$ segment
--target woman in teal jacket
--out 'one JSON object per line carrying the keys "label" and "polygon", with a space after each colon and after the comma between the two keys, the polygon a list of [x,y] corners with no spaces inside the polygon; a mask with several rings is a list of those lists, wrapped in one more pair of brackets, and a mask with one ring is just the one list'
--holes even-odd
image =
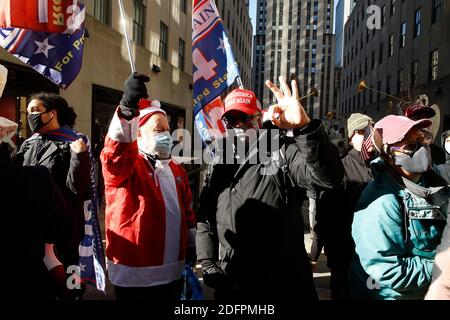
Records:
{"label": "woman in teal jacket", "polygon": [[431,282],[435,250],[440,241],[445,224],[450,191],[445,181],[430,170],[431,162],[429,143],[426,132],[422,130],[432,123],[428,120],[413,121],[405,117],[391,115],[378,122],[374,129],[374,143],[381,156],[371,164],[374,177],[363,192],[357,204],[352,227],[352,235],[356,246],[349,276],[351,295],[353,299],[423,299]]}

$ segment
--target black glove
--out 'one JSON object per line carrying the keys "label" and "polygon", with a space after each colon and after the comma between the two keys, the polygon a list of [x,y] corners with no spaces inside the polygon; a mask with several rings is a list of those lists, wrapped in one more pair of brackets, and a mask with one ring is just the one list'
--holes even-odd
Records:
{"label": "black glove", "polygon": [[139,101],[143,98],[148,98],[147,88],[145,83],[150,81],[150,78],[148,76],[134,72],[129,77],[125,82],[124,93],[120,102],[120,105],[131,109],[138,109],[138,105]]}
{"label": "black glove", "polygon": [[186,259],[186,264],[192,267],[195,265],[197,259],[196,252],[196,247],[194,246],[189,246],[187,250]]}
{"label": "black glove", "polygon": [[81,298],[84,294],[86,290],[86,286],[84,282],[79,278],[80,283],[80,287],[78,290],[77,288],[69,289],[67,282],[70,275],[67,274],[64,269],[64,266],[58,265],[49,271],[49,278],[54,290],[57,299],[61,301],[73,301]]}
{"label": "black glove", "polygon": [[205,284],[209,287],[215,289],[222,287],[226,284],[226,276],[223,270],[215,263],[211,260],[202,260],[201,262],[203,278]]}

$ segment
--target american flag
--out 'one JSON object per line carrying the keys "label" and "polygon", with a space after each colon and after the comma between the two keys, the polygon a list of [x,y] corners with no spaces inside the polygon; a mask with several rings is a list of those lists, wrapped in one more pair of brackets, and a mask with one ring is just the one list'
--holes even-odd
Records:
{"label": "american flag", "polygon": [[364,162],[368,161],[372,158],[373,154],[373,147],[374,149],[373,140],[373,132],[371,132],[363,142],[363,144],[361,150],[361,156]]}

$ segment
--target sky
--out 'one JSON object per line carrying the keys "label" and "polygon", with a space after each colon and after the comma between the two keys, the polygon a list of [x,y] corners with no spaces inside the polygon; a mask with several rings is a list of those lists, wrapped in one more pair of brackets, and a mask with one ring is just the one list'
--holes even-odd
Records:
{"label": "sky", "polygon": [[[257,34],[256,33],[256,10],[257,0],[250,0],[249,3],[249,5],[250,15],[253,27],[253,35]],[[335,10],[338,2],[338,1],[339,0],[335,0]],[[272,0],[267,0],[270,1]]]}

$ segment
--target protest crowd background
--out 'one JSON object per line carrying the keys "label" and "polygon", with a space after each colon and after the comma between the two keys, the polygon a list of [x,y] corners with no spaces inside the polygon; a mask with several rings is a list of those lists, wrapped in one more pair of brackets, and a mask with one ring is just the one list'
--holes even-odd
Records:
{"label": "protest crowd background", "polygon": [[[427,84],[412,83],[408,91],[405,73],[418,77],[419,63],[399,71],[397,93],[370,76],[361,63],[348,79],[348,44],[357,24],[369,28],[369,18],[359,20],[370,3],[339,0],[333,12],[334,1],[255,1],[250,4],[258,14],[252,51],[253,30],[248,1],[181,0],[177,1],[59,1],[0,1],[0,201],[4,227],[2,238],[8,259],[2,266],[8,299],[73,301],[111,299],[174,302],[188,300],[242,301],[341,300],[450,300],[450,140],[448,87],[450,72],[441,60],[450,47],[448,39],[433,43],[442,47],[427,54],[431,67]],[[320,69],[317,44],[318,18],[329,30],[343,8],[348,9],[348,23],[342,23],[345,62],[315,84],[316,75],[338,56],[325,63],[326,33],[338,49],[334,33],[320,31],[324,55]],[[401,26],[395,46],[406,47],[408,32],[420,42],[430,17],[432,28],[450,31],[448,1],[434,1],[414,11],[414,30]],[[302,10],[315,17],[305,29],[311,38],[314,70],[289,58],[291,48],[299,51],[304,36],[292,37],[293,28],[283,29],[284,22],[299,21]],[[396,14],[410,12],[413,1],[389,1],[389,18],[384,5],[379,29]],[[394,56],[394,34],[371,55],[372,70],[382,66],[385,47]],[[266,54],[265,71],[255,64],[263,47],[274,51],[277,42],[279,56]],[[268,13],[279,27],[265,34],[261,27]],[[363,32],[354,59],[372,34],[381,30]],[[325,82],[340,77],[331,96]],[[371,106],[372,96],[378,96],[378,107]],[[287,60],[281,57],[282,48],[288,50]]]}

